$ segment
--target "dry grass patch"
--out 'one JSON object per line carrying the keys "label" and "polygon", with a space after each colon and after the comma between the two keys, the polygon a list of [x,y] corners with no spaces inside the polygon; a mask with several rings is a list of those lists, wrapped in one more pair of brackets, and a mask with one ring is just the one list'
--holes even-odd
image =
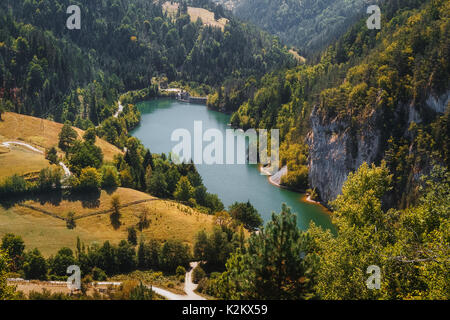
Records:
{"label": "dry grass patch", "polygon": [[[229,20],[225,18],[221,18],[218,20],[214,20],[214,13],[208,10],[201,8],[192,7],[188,7],[188,13],[192,22],[196,22],[200,17],[204,25],[207,25],[220,28],[223,32],[225,26]],[[174,3],[172,4],[168,1],[163,4],[163,10],[167,12],[170,16],[175,16],[178,10],[179,3]]]}
{"label": "dry grass patch", "polygon": [[50,166],[49,162],[45,159],[43,155],[32,151],[25,147],[17,145],[11,145],[11,149],[4,147],[0,147],[0,179],[16,174],[23,176],[39,172],[42,169]]}
{"label": "dry grass patch", "polygon": [[179,240],[189,245],[193,246],[196,234],[203,229],[211,231],[213,227],[213,217],[208,215],[202,214],[192,209],[170,201],[165,201],[161,200],[144,203],[121,209],[121,220],[122,225],[117,229],[112,226],[109,214],[97,215],[77,220],[77,228],[81,228],[100,240],[111,240],[111,236],[117,242],[127,238],[127,229],[131,226],[136,226],[139,220],[139,216],[143,211],[147,212],[149,222],[149,227],[138,233],[138,239],[141,235],[146,239],[154,239],[162,241],[169,240]]}
{"label": "dry grass patch", "polygon": [[[127,207],[121,209],[121,225],[117,230],[112,226],[109,213],[87,217],[76,220],[76,228],[72,230],[67,229],[65,221],[55,218],[34,210],[17,205],[5,210],[0,204],[0,237],[7,233],[13,233],[19,235],[23,238],[28,249],[37,248],[46,256],[54,254],[62,247],[67,247],[75,249],[77,236],[87,245],[96,242],[100,244],[107,240],[114,244],[128,238],[127,228],[138,224],[140,213],[146,211],[149,222],[149,227],[143,230],[142,235],[138,230],[138,237],[143,236],[145,240],[154,239],[162,241],[172,239],[181,241],[192,246],[195,241],[195,237],[199,230],[205,229],[208,233],[213,230],[213,216],[200,213],[193,209],[175,202],[162,200],[157,200]],[[149,195],[131,189],[119,188],[112,195],[102,191],[97,204],[93,207],[86,206],[86,201],[93,203],[92,199],[88,200],[82,199],[62,200],[57,204],[36,200],[29,200],[25,203],[65,217],[69,211],[74,211],[78,215],[110,209],[111,197],[116,194],[120,196],[121,205],[135,201],[153,198]]]}
{"label": "dry grass patch", "polygon": [[[0,142],[11,141],[22,141],[32,145],[43,151],[57,145],[59,141],[59,134],[63,125],[59,123],[30,116],[7,112],[2,115],[3,121],[0,121]],[[112,161],[115,154],[122,153],[119,149],[111,144],[101,139],[97,138],[96,145],[102,149],[105,161]],[[84,133],[84,131],[74,127],[80,139]]]}
{"label": "dry grass patch", "polygon": [[306,63],[306,59],[302,56],[298,54],[299,53],[292,49],[291,50],[290,48],[289,53],[291,53],[298,62],[302,64]]}
{"label": "dry grass patch", "polygon": [[120,197],[121,205],[136,201],[155,198],[147,194],[132,189],[124,188],[119,188],[114,191],[115,192],[109,193],[103,190],[98,194],[89,194],[85,195],[81,194],[76,194],[65,197],[44,197],[40,200],[30,200],[23,202],[27,205],[30,205],[34,207],[48,211],[62,217],[66,217],[68,212],[73,211],[76,217],[105,210],[109,210],[111,207],[111,200],[114,195],[118,195]]}
{"label": "dry grass patch", "polygon": [[46,257],[56,253],[61,247],[67,247],[75,249],[77,235],[87,244],[90,244],[98,240],[87,231],[81,228],[77,228],[73,230],[67,229],[65,222],[27,208],[17,206],[6,210],[0,205],[0,237],[7,233],[13,233],[22,237],[25,243],[27,250],[38,248],[42,253]]}

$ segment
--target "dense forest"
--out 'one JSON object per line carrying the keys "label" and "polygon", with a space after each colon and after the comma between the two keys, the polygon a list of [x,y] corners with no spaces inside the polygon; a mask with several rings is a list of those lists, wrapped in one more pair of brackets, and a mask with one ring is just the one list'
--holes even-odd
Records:
{"label": "dense forest", "polygon": [[[52,118],[59,122],[69,121],[81,124],[87,120],[96,125],[113,114],[119,93],[151,87],[153,77],[164,77],[171,81],[179,80],[215,85],[227,78],[237,78],[260,75],[272,70],[295,64],[294,59],[275,38],[254,28],[231,19],[223,32],[218,28],[203,25],[201,20],[191,21],[183,5],[174,18],[164,13],[160,4],[141,0],[126,1],[114,0],[92,1],[38,1],[34,0],[12,1],[1,2],[0,63],[2,91],[1,100],[4,108],[17,112]],[[70,30],[66,28],[67,6],[77,4],[81,7],[81,30]]]}
{"label": "dense forest", "polygon": [[[406,206],[415,198],[419,181],[414,173],[430,171],[429,163],[433,161],[449,167],[448,126],[449,109],[439,110],[429,106],[427,101],[431,95],[438,97],[447,93],[449,86],[450,65],[449,60],[449,2],[437,1],[404,0],[396,3],[391,2],[383,7],[384,18],[382,30],[368,30],[364,20],[354,26],[340,39],[324,52],[318,64],[301,66],[285,71],[277,71],[265,76],[260,82],[251,77],[241,86],[227,93],[226,87],[220,88],[209,100],[211,107],[234,110],[236,104],[231,103],[239,97],[249,97],[232,116],[232,124],[237,127],[248,128],[279,128],[283,142],[281,146],[281,158],[283,165],[288,164],[290,174],[284,178],[285,185],[304,191],[308,186],[308,148],[306,137],[311,130],[312,112],[315,119],[322,124],[339,123],[337,127],[328,129],[330,137],[345,132],[349,137],[346,148],[349,160],[359,157],[358,140],[367,130],[367,124],[374,122],[373,127],[379,130],[379,151],[374,160],[379,163],[384,158],[394,174],[395,187],[390,203]],[[420,116],[411,119],[410,114],[415,112]],[[356,170],[350,162],[349,169]]]}
{"label": "dense forest", "polygon": [[[243,20],[251,22],[265,30],[277,36],[284,42],[296,47],[304,55],[311,55],[327,46],[332,41],[336,39],[347,30],[347,28],[365,13],[366,8],[370,5],[379,3],[381,1],[352,0],[246,0],[235,1],[233,11],[236,16]],[[226,0],[222,0],[218,2],[226,3]]]}
{"label": "dense forest", "polygon": [[[450,142],[450,111],[448,107],[450,79],[450,2],[445,0],[406,0],[386,1],[382,7],[382,30],[368,30],[365,20],[351,14],[361,1],[261,1],[241,0],[240,11],[248,3],[248,21],[260,14],[262,25],[284,40],[304,44],[318,56],[317,60],[298,65],[278,39],[232,17],[230,13],[205,0],[180,1],[180,9],[175,17],[169,17],[158,3],[142,0],[78,1],[83,8],[82,30],[72,31],[65,29],[67,0],[46,1],[26,0],[22,2],[4,1],[0,6],[0,28],[1,108],[66,122],[60,134],[58,147],[65,155],[63,159],[74,174],[68,179],[66,192],[93,192],[119,186],[141,190],[158,197],[172,199],[214,216],[214,229],[209,232],[199,230],[192,249],[179,242],[137,241],[136,230],[128,230],[128,238],[113,246],[107,241],[102,245],[86,246],[78,240],[76,252],[65,248],[46,260],[38,250],[26,250],[21,238],[11,234],[4,236],[0,249],[0,299],[18,298],[12,287],[6,286],[7,271],[13,271],[26,278],[60,279],[67,264],[78,263],[89,277],[99,279],[134,270],[161,270],[172,274],[192,260],[200,261],[193,274],[199,292],[220,299],[262,299],[279,300],[328,299],[447,299],[450,295]],[[139,122],[139,112],[132,102],[157,96],[159,89],[153,78],[187,83],[194,87],[202,84],[211,89],[207,105],[213,109],[232,113],[231,126],[238,128],[280,128],[280,160],[289,173],[280,180],[285,187],[308,192],[331,209],[335,233],[312,224],[303,232],[297,227],[297,215],[285,205],[264,226],[257,210],[249,203],[235,203],[226,210],[217,195],[208,193],[194,165],[190,163],[174,164],[169,156],[153,154],[128,132]],[[35,182],[16,175],[6,178],[0,185],[0,195],[4,197],[27,193],[61,191],[61,170],[44,168]],[[230,21],[223,30],[191,21],[185,10],[189,4],[212,10],[217,17],[227,17]],[[105,162],[101,151],[95,145],[97,135],[125,150],[110,163]],[[317,181],[317,171],[333,178],[338,170],[346,177],[330,197],[328,181]],[[380,290],[369,289],[366,282],[368,266],[379,266],[381,274]],[[120,220],[120,199],[111,200],[111,221]],[[52,164],[59,161],[55,147],[45,153]],[[114,117],[118,98],[125,106],[120,116]],[[71,124],[87,129],[79,140]],[[143,215],[135,229],[146,228]],[[75,221],[68,217],[67,228],[76,228]]]}

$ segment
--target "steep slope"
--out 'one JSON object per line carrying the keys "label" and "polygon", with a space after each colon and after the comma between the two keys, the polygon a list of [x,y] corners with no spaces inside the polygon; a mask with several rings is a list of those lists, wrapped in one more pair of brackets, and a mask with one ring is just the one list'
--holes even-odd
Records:
{"label": "steep slope", "polygon": [[348,27],[360,16],[365,13],[365,9],[371,4],[375,4],[379,1],[355,0],[265,0],[243,0],[231,2],[224,0],[223,4],[232,8],[234,13],[240,18],[253,23],[267,31],[280,37],[280,39],[287,43],[298,47],[303,54],[312,53],[325,47],[333,40],[345,32]]}
{"label": "steep slope", "polygon": [[232,125],[245,127],[280,128],[282,137],[281,156],[283,165],[287,163],[291,175],[284,180],[286,185],[299,189],[306,189],[305,168],[309,166],[309,182],[311,188],[316,188],[325,203],[333,200],[340,191],[348,173],[357,169],[364,162],[379,163],[384,159],[394,176],[394,188],[389,203],[407,206],[417,198],[419,178],[422,173],[427,173],[433,161],[449,167],[449,112],[448,108],[450,81],[450,2],[441,0],[405,0],[389,3],[382,8],[386,19],[381,30],[368,30],[363,19],[323,53],[320,63],[269,75],[265,77],[252,99],[243,104],[232,118]]}
{"label": "steep slope", "polygon": [[226,25],[222,24],[220,28],[202,24],[196,20],[192,22],[185,7],[181,8],[174,15],[167,15],[159,2],[143,0],[112,0],[98,1],[82,0],[78,2],[81,12],[81,30],[70,30],[66,27],[67,9],[72,4],[69,0],[39,1],[34,0],[20,1],[5,0],[0,3],[0,103],[11,111],[28,114],[45,118],[51,116],[58,122],[69,121],[82,123],[89,119],[95,126],[114,114],[119,93],[151,87],[153,78],[170,81],[185,81],[196,87],[200,83],[207,85],[216,85],[226,78],[258,76],[281,67],[296,65],[291,54],[269,34],[231,19]]}

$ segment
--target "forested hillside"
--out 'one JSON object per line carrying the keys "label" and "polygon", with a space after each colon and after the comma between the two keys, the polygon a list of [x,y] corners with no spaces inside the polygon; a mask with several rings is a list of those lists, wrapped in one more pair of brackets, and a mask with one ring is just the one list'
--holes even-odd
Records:
{"label": "forested hillside", "polygon": [[[45,165],[34,177],[16,174],[5,176],[0,183],[4,224],[28,236],[27,228],[38,231],[40,237],[52,233],[51,240],[58,244],[58,233],[42,232],[43,220],[34,225],[35,218],[60,219],[67,230],[87,228],[87,236],[121,230],[118,246],[105,239],[90,245],[78,239],[75,252],[65,247],[46,260],[38,249],[26,248],[20,236],[4,234],[0,248],[0,299],[22,298],[7,281],[7,277],[65,280],[68,265],[78,264],[84,275],[83,285],[133,271],[150,274],[149,288],[157,278],[169,275],[179,282],[187,282],[186,269],[191,261],[199,261],[191,275],[199,293],[220,299],[270,300],[345,299],[449,299],[450,287],[450,0],[388,0],[382,6],[382,30],[368,30],[365,18],[357,19],[358,0],[241,1],[249,16],[289,41],[296,41],[313,52],[326,45],[318,56],[299,66],[278,39],[234,18],[229,13],[207,0],[179,1],[178,12],[167,13],[159,2],[144,0],[52,0],[3,0],[0,5],[0,120],[3,124],[2,153],[13,152],[9,144],[29,144],[27,152],[36,149]],[[194,163],[173,163],[171,154],[154,154],[129,132],[141,119],[135,101],[153,99],[168,82],[209,92],[208,107],[232,113],[231,124],[234,128],[280,129],[280,161],[288,169],[280,185],[304,193],[328,206],[335,231],[310,223],[308,230],[300,230],[296,221],[304,212],[294,212],[279,200],[281,212],[264,223],[253,204],[236,202],[226,209],[218,196],[209,192]],[[196,6],[213,11],[216,19],[224,16],[230,20],[222,30],[192,20],[187,11],[188,6]],[[81,31],[66,29],[66,7],[77,3],[82,9]],[[150,299],[154,294],[141,283],[121,299]],[[97,136],[115,145],[114,153],[101,148]],[[59,198],[56,204],[38,197],[49,194]],[[14,121],[25,117],[4,110],[35,115],[26,121]],[[85,291],[66,298],[87,298]],[[61,125],[38,119],[42,117],[65,123]],[[21,220],[10,221],[19,211]],[[34,209],[36,218],[26,213]],[[75,131],[73,125],[87,130]]]}
{"label": "forested hillside", "polygon": [[[51,117],[60,123],[68,120],[81,126],[87,119],[96,125],[111,116],[117,107],[113,105],[120,93],[131,90],[149,88],[153,77],[167,77],[169,81],[181,80],[215,85],[230,77],[238,78],[261,74],[285,66],[292,66],[295,62],[290,54],[272,37],[251,27],[239,23],[232,19],[223,30],[202,25],[201,21],[192,22],[181,5],[176,17],[168,17],[163,11],[161,5],[152,1],[136,0],[125,1],[115,0],[92,1],[84,0],[73,2],[67,0],[47,1],[26,0],[22,1],[6,0],[0,4],[1,33],[0,40],[1,99],[3,108],[18,112],[44,117]],[[81,7],[81,30],[70,30],[66,28],[67,6],[77,4]]]}
{"label": "forested hillside", "polygon": [[[333,40],[334,40],[347,30],[355,21],[365,13],[366,9],[369,5],[378,3],[381,1],[352,0],[242,0],[232,2],[233,12],[240,18],[246,21],[250,21],[256,25],[273,34],[279,36],[282,41],[298,48],[302,54],[311,54],[326,47]],[[222,4],[226,4],[230,1],[221,0]]]}
{"label": "forested hillside", "polygon": [[[406,206],[417,197],[418,174],[428,172],[433,161],[449,166],[448,122],[449,112],[447,105],[449,97],[450,53],[450,9],[448,1],[403,0],[389,3],[382,8],[384,15],[382,31],[368,30],[363,19],[323,54],[320,63],[273,73],[264,77],[260,84],[251,79],[238,91],[231,93],[236,97],[252,86],[254,94],[232,117],[232,125],[247,128],[280,128],[282,137],[281,156],[283,164],[288,164],[289,174],[284,179],[284,184],[297,189],[307,189],[308,167],[310,187],[317,189],[325,202],[332,200],[337,196],[349,172],[357,169],[364,161],[379,163],[383,158],[394,175],[394,189],[390,203]],[[214,106],[226,105],[227,98],[220,92],[209,100]]]}

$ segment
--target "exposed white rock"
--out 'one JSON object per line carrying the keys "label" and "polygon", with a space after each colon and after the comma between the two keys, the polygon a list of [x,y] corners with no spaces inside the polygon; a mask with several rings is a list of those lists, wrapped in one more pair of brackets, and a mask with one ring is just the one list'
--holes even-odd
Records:
{"label": "exposed white rock", "polygon": [[450,100],[450,90],[447,91],[447,92],[438,97],[437,97],[433,94],[430,95],[426,101],[426,105],[434,111],[441,114],[445,113],[447,107],[448,107]]}
{"label": "exposed white rock", "polygon": [[[312,129],[308,135],[307,140],[310,148],[309,155],[309,175],[310,185],[318,190],[322,199],[325,204],[335,199],[341,191],[343,184],[347,178],[349,172],[356,170],[363,162],[373,162],[378,154],[380,134],[376,128],[375,123],[377,116],[374,111],[365,125],[356,135],[356,140],[351,138],[349,124],[333,119],[324,119],[319,116],[315,107],[310,117]],[[352,154],[352,148],[356,148],[357,152],[355,158]]]}
{"label": "exposed white rock", "polygon": [[[318,113],[318,108],[314,107],[310,117],[311,129],[307,137],[307,142],[309,146],[309,180],[311,187],[319,191],[322,200],[325,204],[333,200],[341,193],[342,185],[346,180],[349,173],[358,169],[363,162],[372,163],[383,154],[381,139],[382,133],[376,124],[379,117],[378,113],[374,111],[368,116],[363,125],[358,128],[354,139],[350,134],[349,124],[344,121],[340,121],[336,119],[325,118]],[[426,102],[427,107],[440,114],[444,113],[450,101],[450,89],[446,93],[438,97],[434,95],[430,95]],[[408,107],[407,114],[409,122],[422,122],[419,113],[413,104],[400,106],[398,109]]]}

